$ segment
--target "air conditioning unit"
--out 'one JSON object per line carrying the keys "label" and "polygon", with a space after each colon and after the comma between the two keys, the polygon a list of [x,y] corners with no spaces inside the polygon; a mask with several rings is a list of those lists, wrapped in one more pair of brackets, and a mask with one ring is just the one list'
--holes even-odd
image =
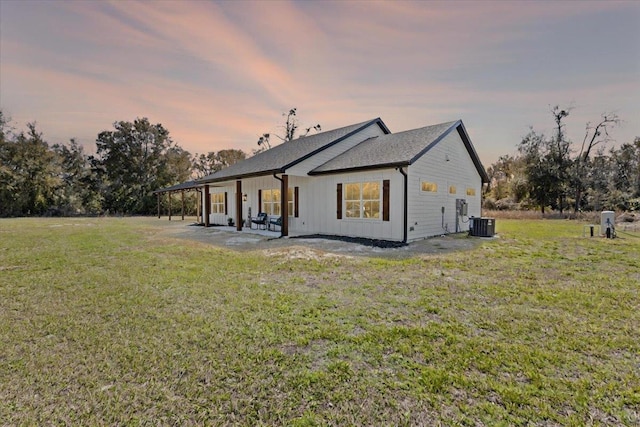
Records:
{"label": "air conditioning unit", "polygon": [[495,234],[495,218],[488,218],[470,217],[470,228],[469,232],[471,236],[484,237],[493,237]]}

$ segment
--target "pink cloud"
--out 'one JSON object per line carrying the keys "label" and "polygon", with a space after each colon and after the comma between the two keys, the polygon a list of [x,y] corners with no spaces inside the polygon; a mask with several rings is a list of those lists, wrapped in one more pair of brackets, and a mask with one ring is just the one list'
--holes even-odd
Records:
{"label": "pink cloud", "polygon": [[151,7],[149,3],[116,2],[111,4],[120,13],[130,19],[139,21],[175,44],[178,48],[204,60],[212,66],[224,69],[231,78],[244,79],[248,82],[256,83],[271,95],[277,98],[286,99],[291,78],[285,69],[255,48],[253,41],[230,23],[221,12],[218,5],[200,2],[190,4],[187,9],[179,3],[158,3]]}
{"label": "pink cloud", "polygon": [[[461,117],[480,142],[511,149],[526,124],[514,123],[532,116],[536,123],[546,124],[545,109],[549,102],[577,101],[587,105],[609,102],[637,112],[623,94],[637,93],[638,87],[588,82],[579,86],[580,93],[564,88],[496,85],[492,88],[478,86],[473,74],[476,67],[498,73],[502,64],[513,64],[513,41],[534,39],[539,36],[528,28],[531,22],[549,22],[622,7],[627,3],[595,2],[555,2],[552,9],[544,2],[210,2],[60,2],[44,4],[64,9],[72,23],[59,22],[57,32],[41,36],[60,37],[65,45],[58,50],[2,36],[2,107],[26,112],[57,135],[79,136],[79,128],[91,143],[99,131],[110,127],[113,121],[145,116],[166,126],[181,145],[194,153],[233,147],[251,151],[260,132],[277,132],[284,119],[279,114],[297,106],[302,126],[320,123],[327,129],[381,116],[394,132]],[[462,78],[447,78],[450,73],[462,70]],[[533,104],[541,111],[540,118],[530,110]]]}

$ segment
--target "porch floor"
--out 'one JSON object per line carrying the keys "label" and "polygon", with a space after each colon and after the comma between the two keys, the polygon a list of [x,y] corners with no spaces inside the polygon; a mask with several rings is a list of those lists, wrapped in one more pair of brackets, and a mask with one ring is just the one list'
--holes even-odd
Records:
{"label": "porch floor", "polygon": [[[273,231],[264,229],[260,229],[245,227],[242,228],[242,231],[238,231],[235,226],[215,226],[215,229],[222,231],[233,233],[252,234],[259,235],[271,238],[281,238],[281,230]],[[289,232],[289,237],[294,236],[299,234]]]}

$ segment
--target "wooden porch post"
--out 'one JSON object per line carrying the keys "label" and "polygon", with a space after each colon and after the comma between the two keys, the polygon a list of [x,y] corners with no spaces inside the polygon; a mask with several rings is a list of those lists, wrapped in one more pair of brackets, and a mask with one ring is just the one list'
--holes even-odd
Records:
{"label": "wooden porch post", "polygon": [[181,211],[182,219],[184,222],[184,217],[185,203],[184,194],[184,190],[181,190]]}
{"label": "wooden porch post", "polygon": [[281,228],[281,236],[288,236],[288,175],[283,173],[281,181],[281,221],[282,225]]}
{"label": "wooden porch post", "polygon": [[168,218],[170,222],[171,220],[171,191],[167,192],[168,202]]}
{"label": "wooden porch post", "polygon": [[203,193],[200,191],[196,189],[197,196],[196,213],[196,219],[199,223],[203,223],[201,212],[202,213],[201,207],[202,209],[202,199]]}
{"label": "wooden porch post", "polygon": [[203,210],[205,228],[210,226],[209,214],[210,206],[210,199],[209,186],[207,183],[204,187],[204,202]]}
{"label": "wooden porch post", "polygon": [[242,225],[243,221],[242,214],[242,181],[237,179],[236,184],[236,231],[242,231]]}
{"label": "wooden porch post", "polygon": [[160,197],[160,193],[156,193],[157,195],[157,211],[158,217],[160,220],[161,216],[161,211],[160,204],[161,206]]}

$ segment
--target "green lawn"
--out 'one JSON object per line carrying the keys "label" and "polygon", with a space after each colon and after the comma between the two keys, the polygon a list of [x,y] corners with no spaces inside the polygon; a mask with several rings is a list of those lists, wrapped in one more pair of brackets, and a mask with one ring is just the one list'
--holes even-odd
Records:
{"label": "green lawn", "polygon": [[626,234],[615,240],[582,238],[582,222],[497,220],[499,239],[486,239],[474,250],[406,259],[324,257],[319,260],[279,259],[256,252],[240,252],[172,238],[162,231],[167,222],[150,219],[93,218],[89,219],[0,219],[0,425],[517,425],[636,425],[640,424],[640,234]]}

